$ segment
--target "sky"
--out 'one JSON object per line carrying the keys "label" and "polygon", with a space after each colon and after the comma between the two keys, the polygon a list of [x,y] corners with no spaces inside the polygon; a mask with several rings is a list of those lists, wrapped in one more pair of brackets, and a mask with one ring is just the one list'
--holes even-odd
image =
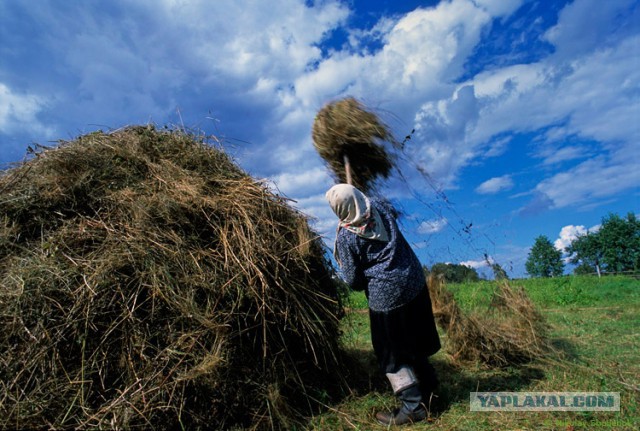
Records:
{"label": "sky", "polygon": [[409,134],[396,173],[376,191],[401,209],[400,226],[425,266],[440,262],[465,264],[490,277],[486,261],[499,263],[511,277],[526,277],[524,265],[535,238],[543,234],[561,249],[578,235],[597,228],[607,214],[640,213],[640,0],[266,0],[95,0],[41,1],[1,0],[0,5],[0,169],[25,159],[27,146],[72,139],[95,130],[107,131],[138,124],[181,127],[214,135],[243,170],[292,200],[292,205],[312,218],[312,225],[330,247],[337,222],[323,195],[335,180],[312,146],[311,131],[315,115],[326,104],[351,95],[380,117],[400,140]]}

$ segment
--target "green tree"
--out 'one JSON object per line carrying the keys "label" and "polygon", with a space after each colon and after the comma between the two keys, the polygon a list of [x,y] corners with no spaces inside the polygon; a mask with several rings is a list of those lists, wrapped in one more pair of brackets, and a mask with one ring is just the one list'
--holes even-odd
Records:
{"label": "green tree", "polygon": [[633,213],[628,213],[626,218],[622,218],[616,214],[610,214],[603,219],[601,228],[598,232],[603,249],[602,252],[602,259],[603,265],[608,272],[614,272],[635,271],[640,269],[640,222]]}
{"label": "green tree", "polygon": [[600,229],[596,232],[580,236],[573,241],[566,251],[571,255],[571,263],[590,266],[600,274],[601,269],[607,272],[615,272],[636,271],[640,270],[640,220],[631,212],[624,218],[616,214],[611,214],[603,218]]}
{"label": "green tree", "polygon": [[[603,254],[602,252],[603,248],[598,234],[590,233],[586,233],[588,234],[579,236],[571,242],[570,246],[565,249],[570,256],[570,262],[579,265],[574,272],[581,273],[590,273],[597,272],[599,276],[601,273],[601,265]],[[588,268],[592,269],[589,271],[586,269]]]}
{"label": "green tree", "polygon": [[480,278],[476,270],[467,266],[459,264],[443,263],[436,263],[431,267],[431,272],[435,274],[442,274],[447,282],[454,283],[474,282],[479,280]]}
{"label": "green tree", "polygon": [[564,265],[562,261],[562,255],[561,251],[556,249],[549,239],[545,235],[541,235],[536,238],[525,265],[526,270],[528,274],[534,277],[551,277],[563,275]]}
{"label": "green tree", "polygon": [[594,269],[591,265],[584,263],[582,263],[577,266],[574,269],[573,273],[576,275],[590,275],[594,273]]}

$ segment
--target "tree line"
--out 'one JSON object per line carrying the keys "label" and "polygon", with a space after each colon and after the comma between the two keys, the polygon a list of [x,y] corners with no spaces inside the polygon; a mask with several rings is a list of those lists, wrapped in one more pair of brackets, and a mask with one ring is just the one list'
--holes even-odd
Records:
{"label": "tree line", "polygon": [[574,274],[592,274],[634,272],[640,271],[640,221],[631,211],[625,218],[615,214],[610,214],[603,218],[599,229],[594,232],[589,232],[574,239],[569,246],[562,250],[558,250],[545,235],[541,235],[537,237],[529,253],[525,266],[527,273],[533,277],[550,277],[559,276],[564,273],[565,265],[563,258],[563,251],[569,263],[575,264]]}
{"label": "tree line", "polygon": [[[460,264],[444,263],[435,263],[430,269],[423,265],[423,270],[427,276],[431,273],[443,276],[445,280],[450,283],[463,283],[480,281],[482,279],[475,268]],[[485,257],[487,263],[492,270],[496,280],[505,279],[509,279],[507,272],[496,262],[491,263],[486,255]]]}

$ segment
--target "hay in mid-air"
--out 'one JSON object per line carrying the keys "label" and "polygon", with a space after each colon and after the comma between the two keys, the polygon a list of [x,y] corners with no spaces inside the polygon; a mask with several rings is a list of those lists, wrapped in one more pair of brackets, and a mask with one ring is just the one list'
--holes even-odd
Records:
{"label": "hay in mid-air", "polygon": [[340,306],[321,240],[309,227],[307,218],[237,167],[227,155],[201,138],[187,133],[144,126],[127,128],[110,133],[95,132],[37,153],[32,159],[0,174],[0,429],[227,429],[235,427],[258,429],[290,429],[314,408],[313,395],[327,391],[340,376],[341,362],[338,343]]}
{"label": "hay in mid-air", "polygon": [[324,159],[337,181],[347,183],[347,177],[345,169],[345,155],[351,166],[351,181],[354,186],[365,192],[369,191],[374,185],[376,180],[387,178],[394,167],[394,158],[384,146],[384,142],[396,143],[389,129],[376,114],[366,109],[364,105],[351,96],[325,105],[316,115],[312,130],[313,144],[319,155]]}

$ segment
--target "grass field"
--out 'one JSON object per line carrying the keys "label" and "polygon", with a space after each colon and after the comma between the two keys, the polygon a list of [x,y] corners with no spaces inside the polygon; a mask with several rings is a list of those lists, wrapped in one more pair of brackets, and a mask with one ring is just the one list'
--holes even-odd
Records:
{"label": "grass field", "polygon": [[[640,281],[623,277],[572,277],[512,281],[511,286],[523,286],[552,326],[551,336],[558,353],[524,366],[498,370],[485,368],[480,364],[457,364],[443,349],[431,358],[441,378],[441,387],[431,405],[431,416],[427,422],[403,427],[407,430],[557,430],[567,431],[588,430],[640,430]],[[357,361],[351,374],[352,393],[337,403],[327,403],[326,411],[311,420],[309,430],[381,430],[386,428],[375,423],[374,415],[377,410],[394,408],[396,403],[384,376],[378,373],[370,343],[366,300],[361,293],[353,293],[350,298],[350,311],[344,322],[344,344]],[[621,412],[469,412],[469,393],[481,391],[541,392],[620,392]],[[479,283],[449,286],[461,307],[466,310],[488,308],[493,282]],[[446,336],[441,334],[445,347]]]}

